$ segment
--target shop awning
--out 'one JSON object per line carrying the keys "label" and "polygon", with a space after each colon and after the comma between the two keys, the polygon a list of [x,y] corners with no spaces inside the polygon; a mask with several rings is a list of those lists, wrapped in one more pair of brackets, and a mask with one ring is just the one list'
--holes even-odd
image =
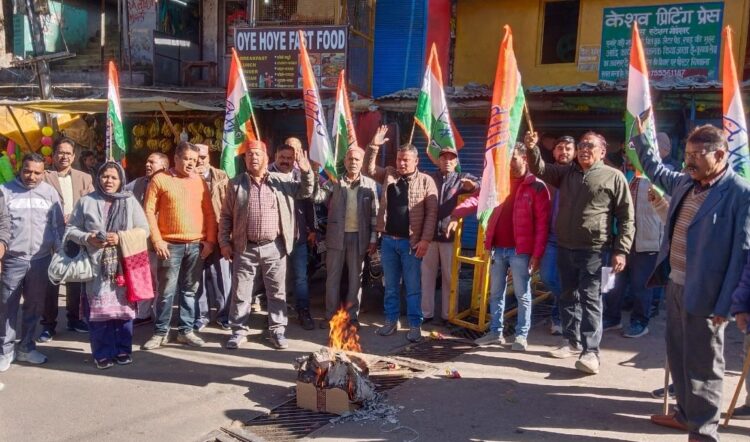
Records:
{"label": "shop awning", "polygon": [[[37,112],[54,113],[74,113],[105,113],[107,108],[107,99],[77,99],[75,100],[32,100],[28,101],[0,100],[0,106],[10,106],[14,108]],[[219,112],[223,113],[226,109],[214,105],[200,104],[190,101],[159,96],[151,97],[121,98],[122,113],[155,112],[161,111],[162,106],[166,112],[185,112],[190,111]]]}

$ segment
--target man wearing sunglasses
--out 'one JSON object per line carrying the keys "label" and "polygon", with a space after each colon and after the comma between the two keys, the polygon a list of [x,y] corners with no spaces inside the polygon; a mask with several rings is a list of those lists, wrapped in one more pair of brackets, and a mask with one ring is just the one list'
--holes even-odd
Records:
{"label": "man wearing sunglasses", "polygon": [[652,416],[651,420],[656,424],[689,431],[691,440],[706,440],[717,441],[724,371],[724,331],[732,303],[732,294],[738,287],[750,244],[750,184],[728,166],[728,145],[722,129],[710,125],[698,126],[688,135],[685,151],[685,168],[683,172],[671,171],[661,163],[657,150],[643,134],[631,139],[646,174],[653,183],[671,196],[664,237],[653,273],[648,281],[649,286],[666,286],[665,298],[667,315],[666,335],[667,355],[678,406],[673,414]]}
{"label": "man wearing sunglasses", "polygon": [[[529,167],[531,172],[550,185],[556,187],[559,193],[559,207],[555,226],[558,244],[557,259],[562,289],[559,302],[564,340],[562,344],[550,353],[551,357],[563,358],[579,355],[575,365],[577,370],[590,374],[598,374],[600,365],[599,346],[602,335],[602,296],[600,290],[602,270],[602,250],[611,245],[612,254],[611,263],[612,271],[616,273],[624,270],[634,235],[634,209],[626,178],[620,171],[604,164],[603,159],[606,152],[606,141],[603,136],[594,132],[586,132],[577,145],[576,160],[567,165],[548,164],[543,161],[537,144],[538,134],[527,132],[524,141],[528,149]],[[615,236],[612,227],[615,219],[617,228]]]}

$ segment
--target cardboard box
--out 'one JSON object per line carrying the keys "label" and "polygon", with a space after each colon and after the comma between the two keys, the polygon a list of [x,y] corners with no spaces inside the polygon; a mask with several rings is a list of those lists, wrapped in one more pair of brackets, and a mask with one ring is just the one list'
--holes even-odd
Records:
{"label": "cardboard box", "polygon": [[305,383],[298,381],[296,389],[297,391],[297,405],[298,407],[314,411],[325,412],[341,415],[359,409],[360,405],[350,402],[348,394],[345,390],[338,388],[327,389],[315,387],[313,384]]}

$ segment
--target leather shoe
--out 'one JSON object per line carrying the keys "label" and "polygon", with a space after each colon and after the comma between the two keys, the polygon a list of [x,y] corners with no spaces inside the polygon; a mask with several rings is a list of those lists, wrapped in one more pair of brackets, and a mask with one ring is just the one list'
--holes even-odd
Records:
{"label": "leather shoe", "polygon": [[650,418],[651,422],[657,425],[663,426],[683,431],[688,431],[687,425],[681,422],[677,419],[676,412],[668,415],[652,415]]}

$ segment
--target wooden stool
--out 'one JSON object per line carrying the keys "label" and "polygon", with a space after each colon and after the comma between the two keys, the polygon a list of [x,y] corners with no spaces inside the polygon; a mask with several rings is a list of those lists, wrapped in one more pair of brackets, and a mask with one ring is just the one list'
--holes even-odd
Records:
{"label": "wooden stool", "polygon": [[[214,87],[218,85],[217,66],[217,62],[207,61],[184,61],[181,63],[182,81],[182,86],[205,86]],[[204,68],[208,68],[208,80],[203,80],[195,79],[192,75],[194,69],[200,70]]]}

